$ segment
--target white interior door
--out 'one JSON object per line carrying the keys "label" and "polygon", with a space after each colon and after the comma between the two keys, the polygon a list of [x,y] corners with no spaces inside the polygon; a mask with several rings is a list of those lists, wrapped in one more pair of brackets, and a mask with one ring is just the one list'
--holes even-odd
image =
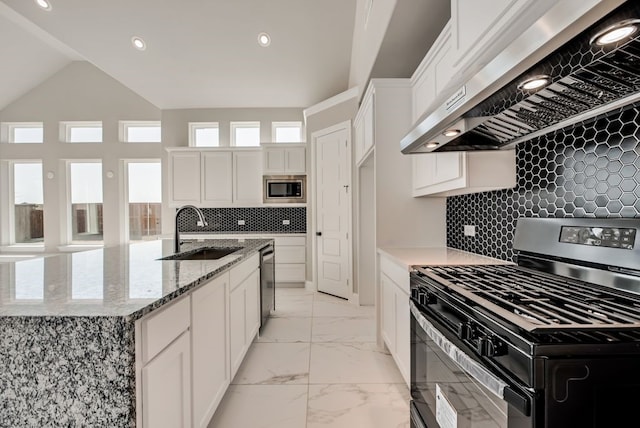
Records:
{"label": "white interior door", "polygon": [[351,154],[351,147],[348,125],[343,127],[331,128],[320,132],[315,139],[315,154],[316,178],[315,187],[316,209],[316,250],[317,290],[347,299],[351,296],[350,265],[350,241],[349,232],[350,228],[351,198],[350,194],[351,178],[350,168]]}

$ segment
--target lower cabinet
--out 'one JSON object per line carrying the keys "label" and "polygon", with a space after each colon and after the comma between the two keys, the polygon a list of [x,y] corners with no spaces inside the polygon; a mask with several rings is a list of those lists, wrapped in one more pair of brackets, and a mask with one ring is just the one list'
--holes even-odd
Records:
{"label": "lower cabinet", "polygon": [[192,342],[193,382],[193,421],[194,427],[207,427],[230,382],[231,376],[229,359],[229,310],[226,305],[229,300],[229,273],[227,272],[194,291],[191,296],[192,314],[191,318]]}
{"label": "lower cabinet", "polygon": [[258,331],[260,323],[260,283],[259,254],[256,254],[175,301],[149,314],[136,322],[136,366],[136,379],[139,407],[137,426],[153,428],[198,427],[207,427],[230,383]]}
{"label": "lower cabinet", "polygon": [[382,338],[397,365],[402,376],[409,387],[410,379],[410,318],[409,295],[409,272],[380,255],[379,262],[380,270],[379,274],[381,305],[381,332]]}

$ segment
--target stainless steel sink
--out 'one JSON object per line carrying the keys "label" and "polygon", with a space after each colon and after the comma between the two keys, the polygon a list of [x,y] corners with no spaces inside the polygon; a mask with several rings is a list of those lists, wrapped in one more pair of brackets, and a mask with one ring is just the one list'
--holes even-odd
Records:
{"label": "stainless steel sink", "polygon": [[159,259],[160,260],[216,260],[231,254],[243,248],[241,247],[215,248],[214,247],[205,247],[195,250],[175,254]]}

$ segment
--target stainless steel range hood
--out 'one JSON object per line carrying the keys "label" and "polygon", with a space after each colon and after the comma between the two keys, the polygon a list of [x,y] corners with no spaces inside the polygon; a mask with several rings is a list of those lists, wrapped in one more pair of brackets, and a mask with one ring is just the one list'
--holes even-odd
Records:
{"label": "stainless steel range hood", "polygon": [[[593,41],[593,37],[621,21],[640,19],[640,2],[602,1],[593,7],[593,2],[562,0],[511,43],[511,44],[439,106],[420,119],[415,127],[401,140],[401,151],[406,154],[445,151],[493,150],[512,148],[516,144],[546,133],[602,114],[640,100],[640,30],[614,44],[601,46]],[[543,75],[550,82],[538,91],[524,89],[521,83]],[[445,136],[447,130],[458,130],[458,135]]]}

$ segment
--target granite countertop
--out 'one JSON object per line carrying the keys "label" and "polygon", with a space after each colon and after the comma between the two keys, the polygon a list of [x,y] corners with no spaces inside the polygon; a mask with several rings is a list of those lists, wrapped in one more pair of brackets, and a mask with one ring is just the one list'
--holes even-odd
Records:
{"label": "granite countertop", "polygon": [[183,242],[181,252],[193,250],[202,247],[242,247],[239,251],[217,260],[157,260],[174,254],[172,238],[153,241],[31,259],[0,264],[0,317],[9,316],[36,317],[40,316],[75,317],[124,317],[129,321],[133,321],[194,288],[257,252],[273,239],[212,239]]}
{"label": "granite countertop", "polygon": [[510,262],[456,249],[447,247],[434,247],[396,248],[380,247],[377,252],[385,255],[399,265],[409,270],[412,266],[459,265],[501,264],[514,264]]}

